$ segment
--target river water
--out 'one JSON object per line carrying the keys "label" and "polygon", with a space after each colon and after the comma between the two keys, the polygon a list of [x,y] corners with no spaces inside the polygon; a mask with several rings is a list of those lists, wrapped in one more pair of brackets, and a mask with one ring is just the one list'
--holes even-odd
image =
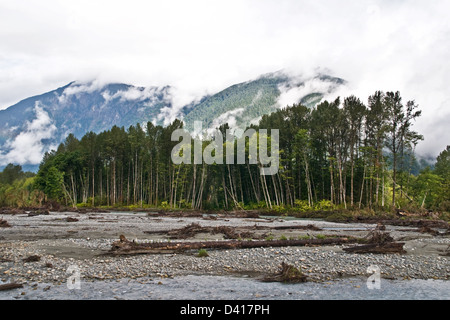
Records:
{"label": "river water", "polygon": [[80,289],[69,289],[66,282],[60,285],[37,284],[9,291],[0,292],[0,300],[109,300],[114,299],[137,300],[295,300],[450,300],[450,282],[442,280],[394,280],[380,279],[379,288],[368,288],[367,279],[359,278],[353,278],[341,279],[330,282],[320,283],[309,282],[296,284],[268,283],[249,278],[217,276],[199,276],[191,275],[172,278],[142,279],[123,279],[119,281],[104,281],[86,282],[81,279],[80,283]]}

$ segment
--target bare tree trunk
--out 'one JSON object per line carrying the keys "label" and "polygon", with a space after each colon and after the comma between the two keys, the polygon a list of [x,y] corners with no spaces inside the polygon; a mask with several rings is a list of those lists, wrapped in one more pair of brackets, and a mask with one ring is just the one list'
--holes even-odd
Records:
{"label": "bare tree trunk", "polygon": [[330,159],[330,194],[331,192],[330,199],[332,204],[334,204],[334,187],[333,170],[332,159]]}
{"label": "bare tree trunk", "polygon": [[256,191],[253,179],[250,168],[249,163],[247,163],[247,167],[251,182],[252,187],[255,197],[258,203],[260,201],[259,198],[259,197]]}
{"label": "bare tree trunk", "polygon": [[77,196],[75,188],[75,186],[72,172],[71,174],[71,180],[72,188],[73,198],[72,196],[73,202],[72,200],[73,204],[73,207],[76,208],[77,200]]}
{"label": "bare tree trunk", "polygon": [[345,191],[343,181],[342,162],[341,158],[341,154],[339,152],[338,161],[340,185],[340,200],[341,204],[344,203],[345,210],[347,208],[345,196]]}
{"label": "bare tree trunk", "polygon": [[196,169],[196,164],[194,164],[193,167],[193,182],[192,199],[192,208],[195,209],[196,192],[196,174],[197,176]]}
{"label": "bare tree trunk", "polygon": [[272,174],[271,178],[274,189],[275,198],[276,202],[277,207],[278,206],[280,205],[278,195],[277,188],[275,182],[274,176]]}
{"label": "bare tree trunk", "polygon": [[95,204],[95,167],[93,164],[92,169],[92,205],[94,208]]}
{"label": "bare tree trunk", "polygon": [[202,199],[204,187],[204,182],[206,174],[206,168],[205,164],[203,164],[201,180],[199,191],[199,195],[197,200],[196,209],[200,209],[202,205]]}
{"label": "bare tree trunk", "polygon": [[158,202],[159,198],[158,200],[159,186],[159,178],[158,161],[156,164],[156,178],[155,195],[155,205],[158,206]]}
{"label": "bare tree trunk", "polygon": [[365,181],[366,170],[366,166],[364,164],[363,179],[361,189],[360,199],[359,204],[359,209],[361,209],[362,200],[363,196],[364,185]]}
{"label": "bare tree trunk", "polygon": [[225,207],[228,208],[228,201],[226,189],[227,189],[226,186],[224,174],[222,171],[222,180],[224,193],[225,203]]}
{"label": "bare tree trunk", "polygon": [[[272,209],[272,205],[269,191],[267,186],[266,177],[265,175],[261,175],[261,178],[263,187],[263,191],[265,195],[266,200],[270,209]],[[261,166],[260,169],[261,171]]]}

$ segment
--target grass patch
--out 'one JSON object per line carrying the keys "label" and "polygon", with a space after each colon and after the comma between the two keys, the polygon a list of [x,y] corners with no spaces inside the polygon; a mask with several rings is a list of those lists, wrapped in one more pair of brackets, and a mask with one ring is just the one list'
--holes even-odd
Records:
{"label": "grass patch", "polygon": [[200,249],[197,254],[197,257],[208,257],[209,255],[206,249]]}

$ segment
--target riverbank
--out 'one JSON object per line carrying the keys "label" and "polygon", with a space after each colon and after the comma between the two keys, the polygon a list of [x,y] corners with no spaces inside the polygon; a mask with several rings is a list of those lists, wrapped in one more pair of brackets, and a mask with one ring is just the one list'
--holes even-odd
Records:
{"label": "riverbank", "polygon": [[[386,225],[386,231],[396,240],[404,243],[405,254],[361,254],[347,253],[343,249],[351,245],[291,247],[275,247],[222,250],[207,250],[207,257],[198,257],[194,250],[179,253],[124,256],[107,256],[113,242],[118,240],[121,235],[138,242],[174,241],[169,234],[195,223],[203,227],[226,227],[238,230],[251,230],[254,238],[262,237],[274,239],[286,238],[291,239],[342,236],[365,238],[377,225],[367,223],[336,223],[319,220],[285,219],[274,217],[240,218],[231,216],[213,215],[167,217],[143,212],[117,212],[99,213],[49,212],[49,214],[37,215],[19,214],[3,217],[11,227],[0,229],[0,278],[3,283],[18,283],[35,287],[41,284],[64,285],[71,274],[66,272],[72,267],[79,271],[80,279],[85,282],[157,279],[161,280],[193,275],[202,276],[243,276],[258,280],[267,275],[276,273],[283,262],[299,268],[307,277],[309,282],[321,282],[354,277],[366,278],[372,274],[366,270],[371,266],[379,267],[381,279],[401,280],[405,279],[436,280],[448,280],[450,273],[448,251],[450,239],[446,229],[433,228],[424,233],[419,227]],[[220,233],[195,233],[182,241],[208,241],[223,240],[225,235]],[[23,261],[31,256],[39,257],[30,262]]]}

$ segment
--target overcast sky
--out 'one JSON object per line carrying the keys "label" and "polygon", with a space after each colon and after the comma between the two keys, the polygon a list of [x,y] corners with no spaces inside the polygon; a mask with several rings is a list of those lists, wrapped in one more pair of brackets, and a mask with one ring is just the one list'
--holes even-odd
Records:
{"label": "overcast sky", "polygon": [[204,0],[125,1],[73,0],[0,0],[0,110],[28,97],[55,89],[74,80],[85,81],[120,82],[143,86],[171,85],[177,88],[179,103],[187,102],[206,93],[213,93],[233,84],[254,78],[261,74],[283,69],[304,74],[319,70],[348,80],[348,88],[341,95],[355,94],[364,101],[376,90],[400,91],[404,100],[414,100],[424,112],[415,127],[427,139],[417,147],[419,152],[435,156],[450,143],[449,121],[450,117],[450,28],[449,23],[450,1],[446,0],[310,0],[254,0],[224,1]]}

